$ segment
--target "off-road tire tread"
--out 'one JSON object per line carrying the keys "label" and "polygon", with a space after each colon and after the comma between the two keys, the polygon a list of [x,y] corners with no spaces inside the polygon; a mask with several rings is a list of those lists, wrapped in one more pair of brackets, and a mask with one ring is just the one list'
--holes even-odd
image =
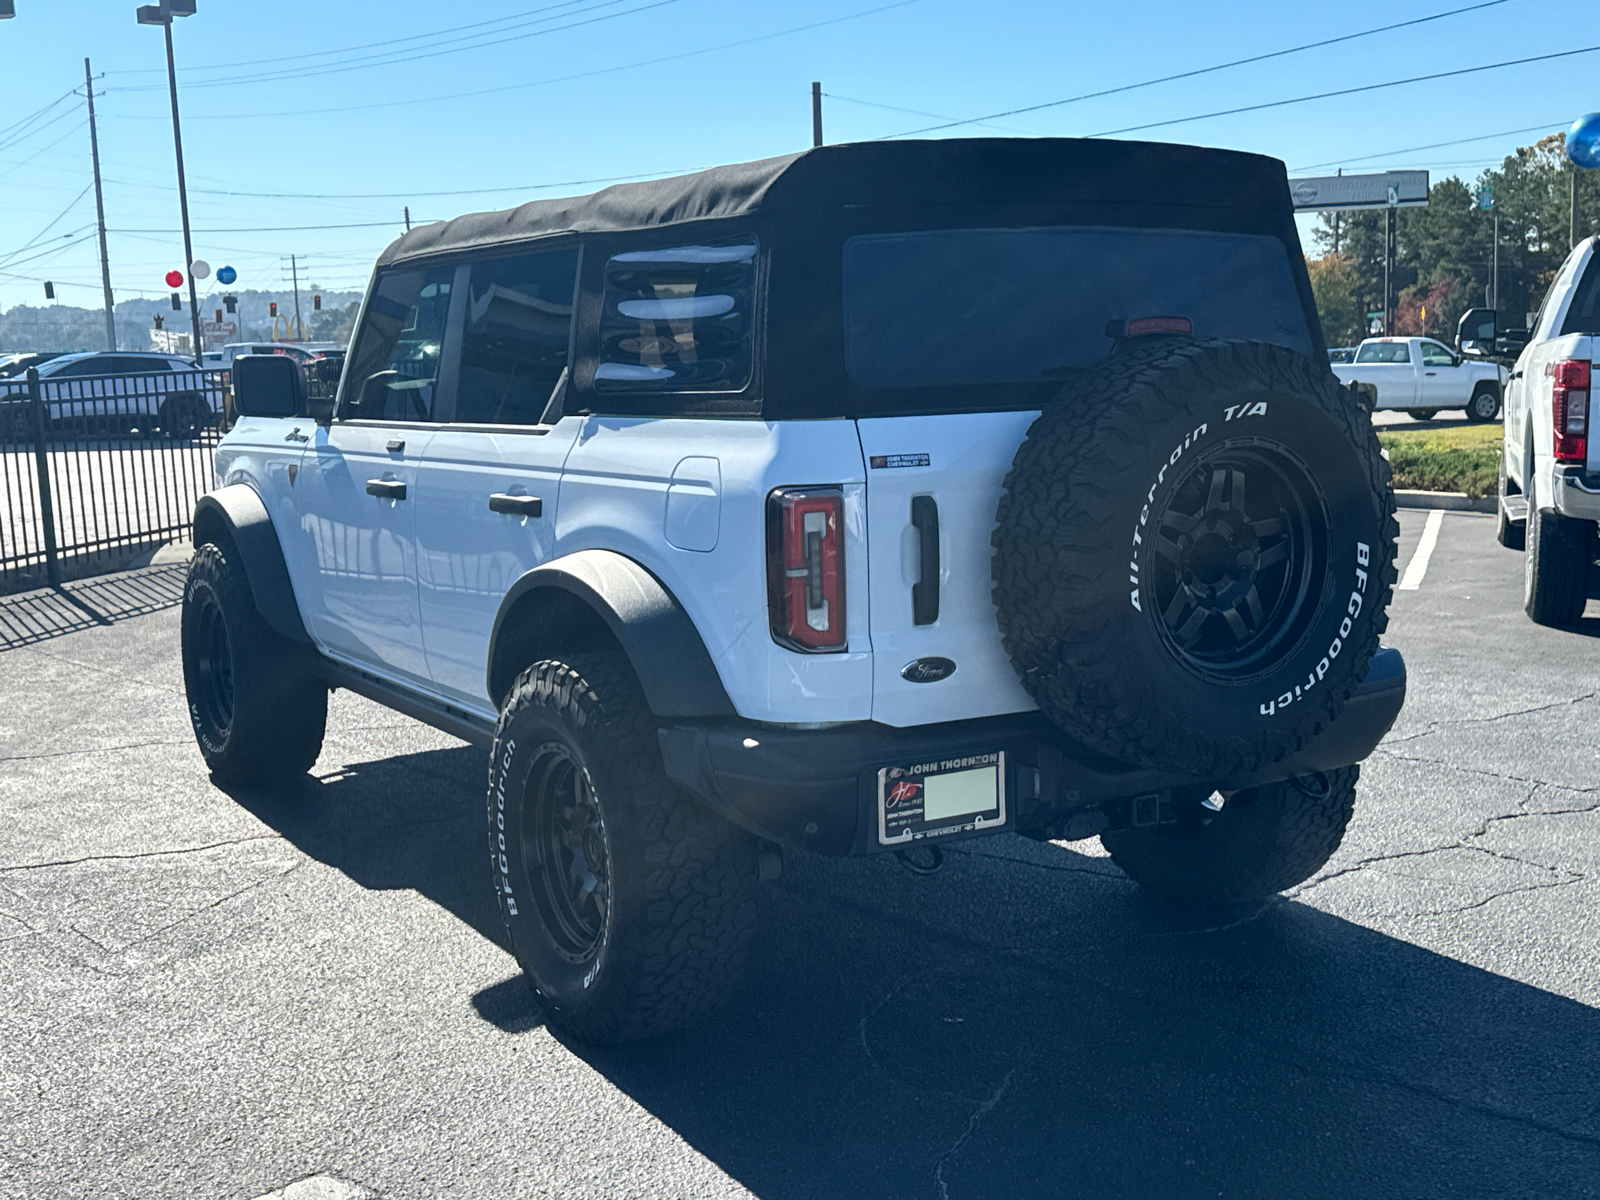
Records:
{"label": "off-road tire tread", "polygon": [[1141,887],[1170,901],[1204,907],[1229,907],[1259,903],[1314,876],[1338,849],[1354,810],[1359,767],[1349,766],[1325,773],[1329,791],[1326,796],[1309,795],[1291,780],[1263,786],[1251,797],[1236,793],[1208,827],[1192,833],[1170,825],[1103,834],[1102,842],[1114,862]]}
{"label": "off-road tire tread", "polygon": [[[491,759],[490,817],[492,826],[494,764],[499,761],[501,742],[520,710],[536,705],[559,717],[575,735],[603,745],[632,793],[626,797],[603,797],[610,835],[639,838],[650,871],[643,884],[644,902],[635,913],[620,915],[614,930],[615,950],[601,979],[599,1002],[574,1013],[546,1004],[547,1022],[583,1041],[614,1043],[655,1036],[689,1026],[722,1006],[743,976],[757,922],[759,869],[756,840],[709,810],[669,780],[663,767],[655,720],[631,664],[620,652],[588,651],[536,663],[520,674],[500,712]],[[624,809],[629,828],[617,828],[616,808]]]}
{"label": "off-road tire tread", "polygon": [[[1163,339],[1125,350],[1062,390],[1031,425],[1006,478],[991,539],[993,596],[1005,650],[1036,703],[1066,733],[1115,758],[1218,778],[1254,770],[1302,749],[1337,717],[1379,645],[1396,576],[1394,562],[1398,527],[1389,464],[1383,456],[1369,415],[1326,369],[1297,354],[1264,344],[1223,339]],[[1367,468],[1366,482],[1380,498],[1382,517],[1373,556],[1371,607],[1363,641],[1346,640],[1362,667],[1313,702],[1321,708],[1311,720],[1291,728],[1264,723],[1253,737],[1201,736],[1152,717],[1161,680],[1116,680],[1116,661],[1107,653],[1109,616],[1092,612],[1093,577],[1061,571],[1063,555],[1038,553],[1059,526],[1073,529],[1076,546],[1093,548],[1072,554],[1084,573],[1108,559],[1107,540],[1125,541],[1130,523],[1129,494],[1145,463],[1149,429],[1189,392],[1200,398],[1210,389],[1236,386],[1241,378],[1315,398],[1355,447]],[[1070,648],[1074,667],[1047,675],[1032,666],[1050,649],[1049,630],[1064,630],[1059,642]],[[1160,379],[1160,391],[1144,386]],[[1129,682],[1144,684],[1142,696]]]}
{"label": "off-road tire tread", "polygon": [[[234,714],[232,730],[222,754],[210,754],[201,742],[201,751],[214,778],[221,784],[275,783],[308,772],[320,755],[325,735],[328,689],[310,670],[306,651],[273,631],[258,611],[245,570],[236,562],[236,548],[209,542],[199,547],[190,565],[184,606],[187,611],[192,580],[203,577],[215,591],[223,612],[234,657]],[[184,660],[187,671],[189,653],[185,647]],[[187,619],[182,626],[187,638]]]}

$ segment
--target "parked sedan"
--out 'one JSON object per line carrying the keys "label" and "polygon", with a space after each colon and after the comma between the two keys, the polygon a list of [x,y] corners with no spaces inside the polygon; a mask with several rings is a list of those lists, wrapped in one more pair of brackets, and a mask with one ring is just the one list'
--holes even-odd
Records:
{"label": "parked sedan", "polygon": [[[224,405],[220,374],[201,370],[192,361],[162,354],[131,352],[93,352],[61,355],[37,367],[50,424],[98,431],[160,431],[174,437],[188,437],[217,422]],[[14,439],[32,428],[32,419],[22,406],[29,402],[26,379],[15,376],[0,383],[0,411],[0,430]]]}

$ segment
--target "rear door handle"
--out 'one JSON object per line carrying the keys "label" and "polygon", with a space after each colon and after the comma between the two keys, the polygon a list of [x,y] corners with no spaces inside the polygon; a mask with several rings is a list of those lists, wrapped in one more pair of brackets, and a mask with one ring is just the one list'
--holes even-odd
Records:
{"label": "rear door handle", "polygon": [[938,510],[934,497],[921,495],[911,498],[911,523],[919,535],[920,580],[912,587],[913,619],[916,626],[935,624],[939,614],[940,592],[940,559]]}
{"label": "rear door handle", "polygon": [[371,479],[366,482],[366,493],[376,497],[399,501],[407,499],[407,486],[404,482],[393,480]]}
{"label": "rear door handle", "polygon": [[496,493],[489,496],[488,506],[491,511],[504,514],[530,518],[538,518],[542,516],[542,500],[535,496]]}

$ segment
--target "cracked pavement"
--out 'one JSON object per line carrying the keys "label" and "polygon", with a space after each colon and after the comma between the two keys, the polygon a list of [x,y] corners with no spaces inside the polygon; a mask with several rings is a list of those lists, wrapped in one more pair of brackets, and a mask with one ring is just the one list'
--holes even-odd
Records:
{"label": "cracked pavement", "polygon": [[[643,1046],[595,1051],[553,1039],[503,947],[481,860],[483,754],[347,694],[335,696],[325,751],[312,777],[285,793],[224,795],[207,780],[184,720],[175,609],[157,607],[0,651],[0,1197],[261,1197],[328,1177],[373,1197],[765,1197],[1584,1197],[1600,1192],[1600,602],[1576,633],[1537,629],[1520,612],[1522,557],[1494,545],[1490,518],[1448,514],[1421,590],[1399,594],[1388,639],[1407,654],[1412,693],[1397,728],[1364,770],[1356,816],[1342,849],[1319,875],[1258,911],[1230,919],[1165,909],[1139,893],[1091,842],[1043,846],[1005,835],[955,844],[938,874],[918,878],[888,858],[836,861],[791,854],[767,897],[754,972],[724,1013],[698,1030]],[[1402,567],[1425,514],[1402,513]]]}

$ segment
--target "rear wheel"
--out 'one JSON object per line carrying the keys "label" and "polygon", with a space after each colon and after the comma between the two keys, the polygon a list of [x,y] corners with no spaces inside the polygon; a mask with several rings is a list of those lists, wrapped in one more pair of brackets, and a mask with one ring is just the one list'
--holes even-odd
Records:
{"label": "rear wheel", "polygon": [[1575,625],[1586,607],[1589,574],[1596,547],[1596,523],[1589,521],[1573,520],[1552,512],[1540,512],[1534,493],[1530,493],[1526,526],[1525,611],[1535,623],[1555,627]]}
{"label": "rear wheel", "polygon": [[158,418],[161,430],[171,439],[188,439],[198,436],[205,427],[210,415],[209,408],[199,396],[193,393],[175,393],[167,398],[161,406]]}
{"label": "rear wheel", "polygon": [[629,663],[619,652],[588,652],[536,663],[521,674],[501,710],[491,762],[488,808],[491,872],[514,954],[541,996],[549,1024],[581,1040],[618,1043],[686,1027],[721,1005],[738,984],[755,924],[759,868],[755,840],[706,809],[668,780],[662,764],[655,723]]}
{"label": "rear wheel", "polygon": [[201,545],[190,565],[181,620],[182,661],[191,722],[204,760],[219,783],[272,783],[308,771],[320,753],[326,722],[327,690],[305,662],[303,650],[274,632],[256,609],[248,580],[231,546]]}
{"label": "rear wheel", "polygon": [[1176,823],[1103,834],[1102,842],[1115,863],[1144,888],[1173,902],[1208,907],[1254,904],[1310,878],[1337,850],[1353,812],[1359,767],[1351,766],[1232,793],[1217,813],[1197,804]]}

